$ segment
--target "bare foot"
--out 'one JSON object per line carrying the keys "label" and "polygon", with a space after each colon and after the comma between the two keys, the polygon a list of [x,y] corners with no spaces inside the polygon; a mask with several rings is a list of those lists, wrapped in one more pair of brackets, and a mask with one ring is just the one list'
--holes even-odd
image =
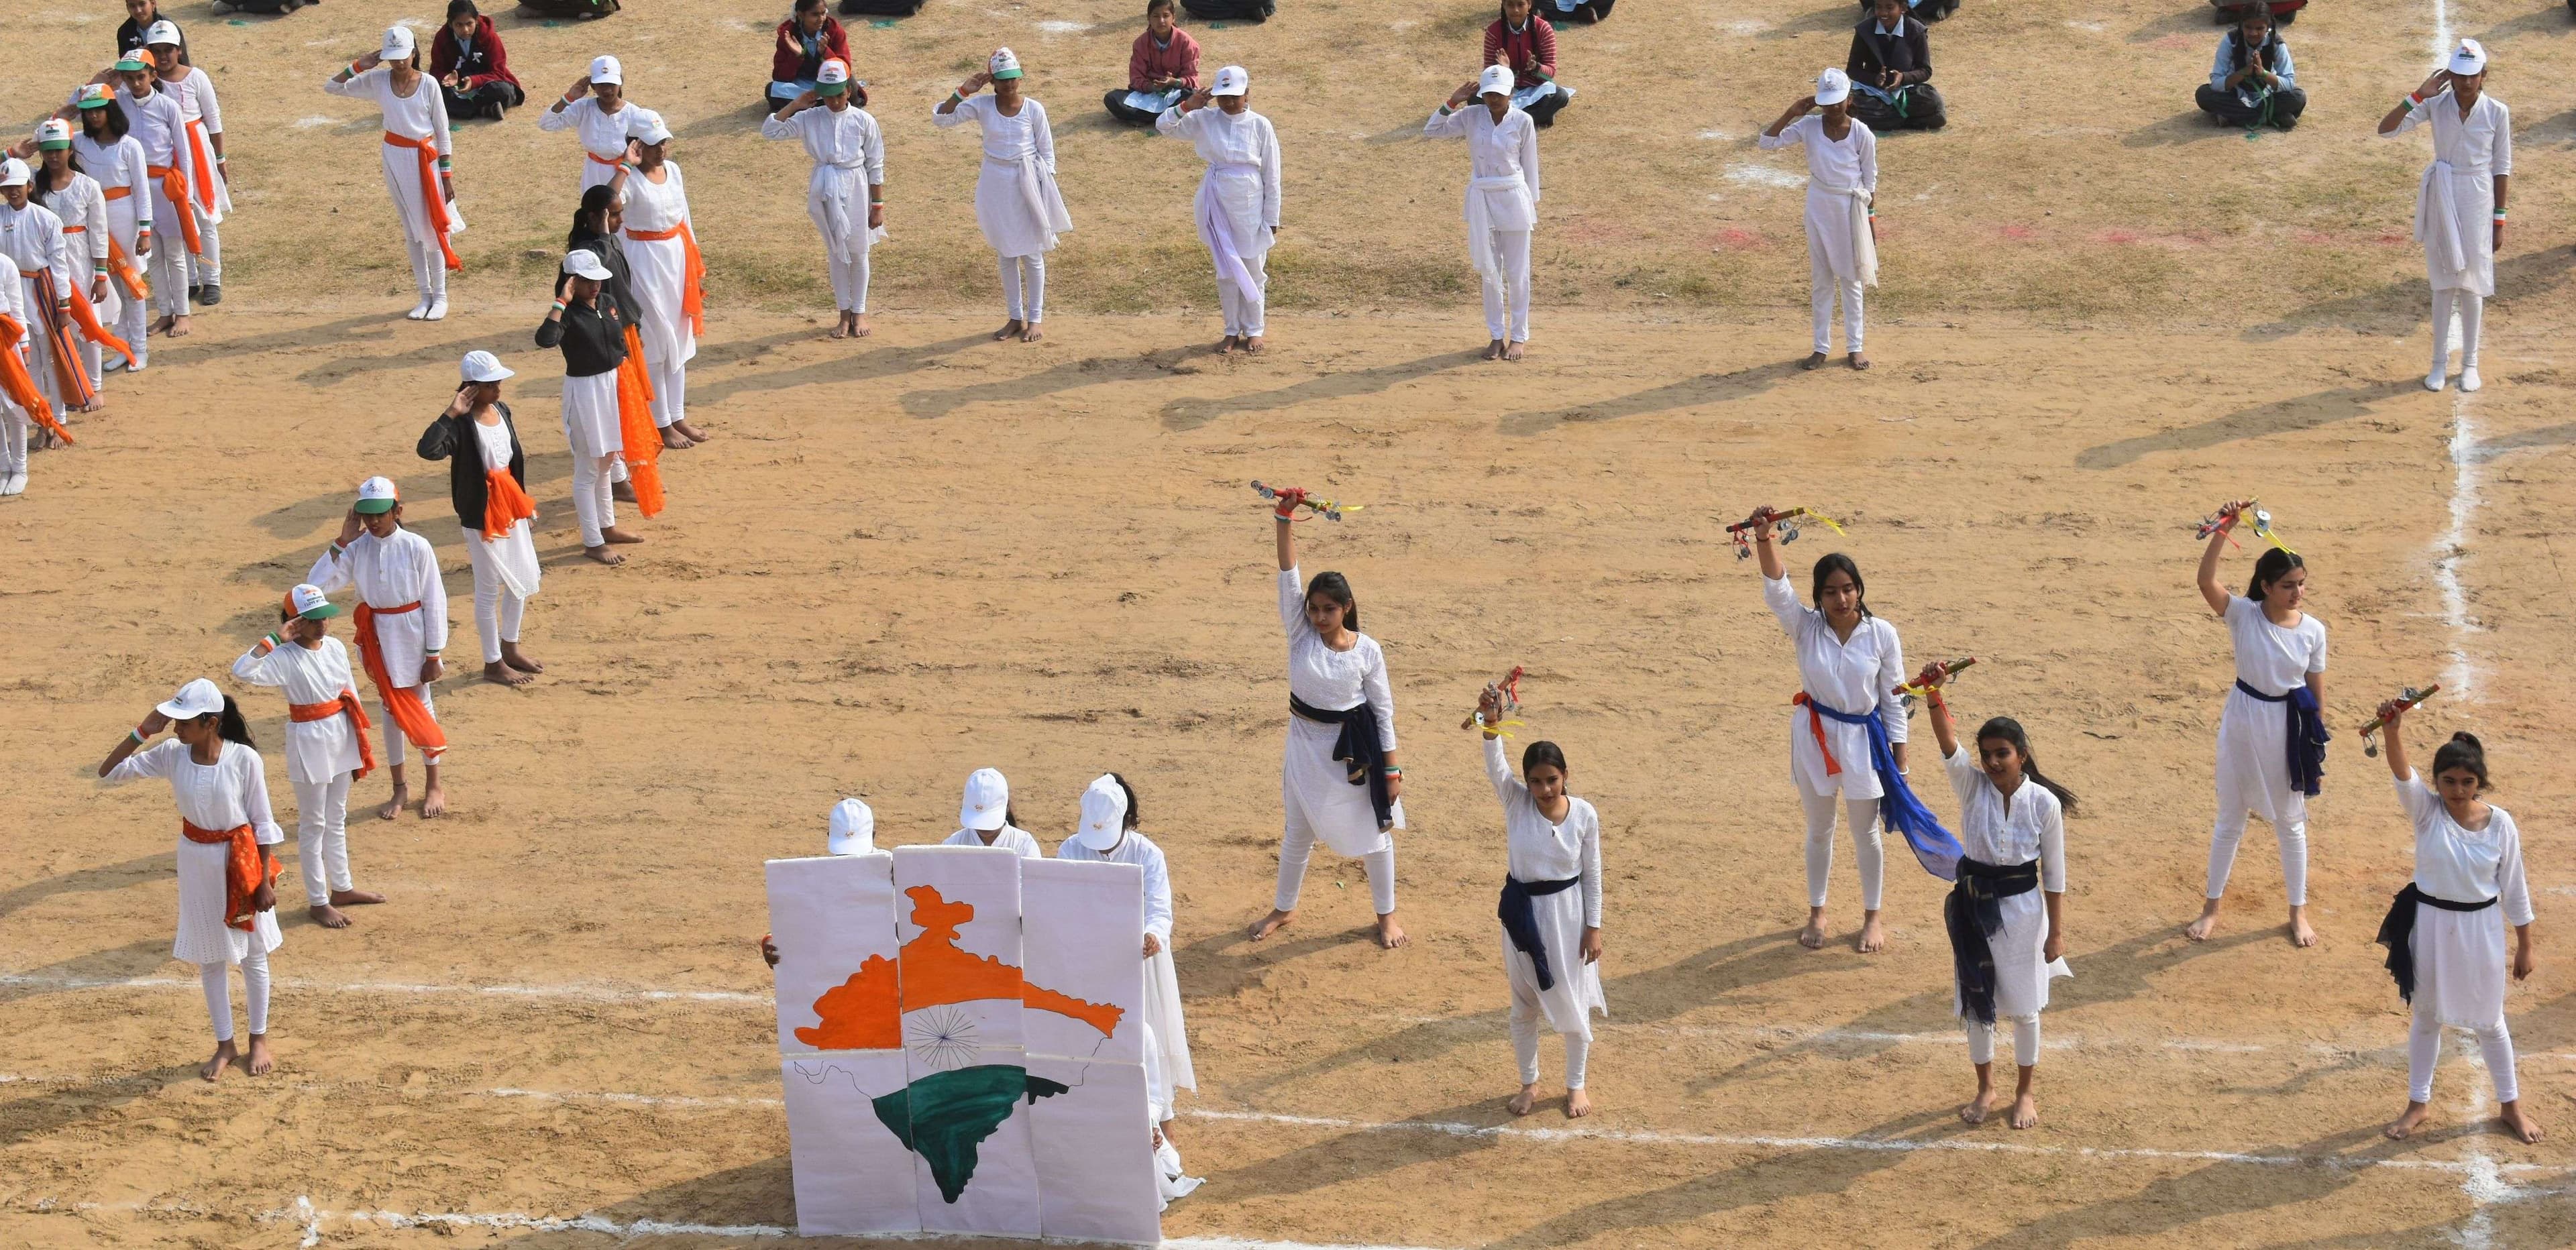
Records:
{"label": "bare foot", "polygon": [[604,565],[613,567],[622,564],[626,558],[621,554],[613,552],[604,545],[583,548],[587,558]]}
{"label": "bare foot", "polygon": [[251,1076],[262,1076],[273,1070],[273,1057],[264,1034],[251,1034],[249,1040],[248,1060],[245,1066]]}
{"label": "bare foot", "polygon": [[378,892],[352,890],[333,890],[329,896],[329,904],[335,907],[382,904],[386,901],[385,896]]}
{"label": "bare foot", "polygon": [[868,324],[865,314],[853,314],[850,323],[850,333],[852,338],[862,338],[868,336],[873,332]]}
{"label": "bare foot", "polygon": [[2011,1128],[2018,1130],[2034,1127],[2040,1121],[2034,1094],[2024,1092],[2017,1096],[2011,1109],[2009,1123]]}
{"label": "bare foot", "polygon": [[2543,1139],[2544,1133],[2540,1126],[2522,1111],[2519,1101],[2500,1105],[2499,1117],[2509,1130],[2524,1144],[2537,1144]]}
{"label": "bare foot", "polygon": [[447,810],[443,787],[433,781],[428,787],[425,793],[420,814],[422,819],[434,819],[443,815]]}
{"label": "bare foot", "polygon": [[482,675],[485,680],[507,686],[518,686],[529,684],[533,679],[529,674],[514,669],[499,660],[484,665]]}
{"label": "bare foot", "polygon": [[2205,941],[2216,930],[2218,915],[2218,900],[2205,900],[2204,909],[2200,916],[2186,928],[2185,934],[2188,939],[2195,942]]}
{"label": "bare foot", "polygon": [[234,1042],[228,1040],[219,1042],[211,1058],[201,1066],[199,1074],[202,1079],[209,1082],[217,1081],[224,1070],[239,1057]]}
{"label": "bare foot", "polygon": [[1824,908],[1812,908],[1806,926],[1799,932],[1798,939],[1801,946],[1811,950],[1822,949],[1826,939]]}
{"label": "bare foot", "polygon": [[169,334],[174,327],[174,317],[165,315],[156,320],[150,327],[149,333],[165,335]]}
{"label": "bare foot", "polygon": [[2293,947],[2304,948],[2315,946],[2318,941],[2318,936],[2307,920],[2304,906],[2290,908],[2289,933]]}
{"label": "bare foot", "polygon": [[663,428],[660,432],[663,445],[666,450],[678,450],[692,448],[695,444],[673,426]]}
{"label": "bare foot", "polygon": [[409,800],[407,786],[398,783],[394,789],[392,797],[378,809],[379,819],[390,820],[396,819]]}
{"label": "bare foot", "polygon": [[1537,1086],[1533,1084],[1521,1087],[1520,1091],[1508,1100],[1506,1104],[1507,1111],[1514,1116],[1525,1116],[1533,1110],[1537,1095]]}
{"label": "bare foot", "polygon": [[1015,318],[1008,321],[992,335],[993,341],[1008,341],[1022,334],[1026,325],[1020,320]]}
{"label": "bare foot", "polygon": [[850,332],[847,317],[842,317],[828,334],[829,339],[838,340],[850,337]]}
{"label": "bare foot", "polygon": [[1265,350],[1265,343],[1263,337],[1258,335],[1245,338],[1242,343],[1243,349],[1247,354],[1259,354]]}
{"label": "bare foot", "polygon": [[1523,359],[1525,349],[1524,344],[1516,341],[1507,345],[1502,358],[1506,361],[1516,362]]}
{"label": "bare foot", "polygon": [[1490,342],[1488,347],[1480,358],[1488,361],[1499,360],[1502,356],[1505,345],[1503,340],[1495,339]]}
{"label": "bare foot", "polygon": [[684,418],[673,422],[669,429],[674,430],[694,443],[703,443],[710,440],[710,435],[700,430]]}
{"label": "bare foot", "polygon": [[1994,1092],[1991,1087],[1981,1085],[1973,1099],[1968,1103],[1961,1107],[1958,1113],[1960,1119],[1967,1124],[1981,1124],[1990,1112],[1994,1098]]}
{"label": "bare foot", "polygon": [[1216,350],[1218,355],[1231,355],[1236,351],[1239,341],[1238,337],[1229,334],[1221,341]]}
{"label": "bare foot", "polygon": [[619,481],[612,483],[612,496],[617,502],[632,503],[637,503],[638,500],[630,481]]}
{"label": "bare foot", "polygon": [[1042,330],[1036,323],[1030,323],[1021,336],[1021,341],[1025,343],[1033,343],[1041,341],[1045,336]]}
{"label": "bare foot", "polygon": [[[1862,353],[1852,353],[1847,358],[1848,367],[1855,371],[1866,371],[1872,367],[1872,363]],[[2025,1127],[2016,1123],[2015,1127]]]}
{"label": "bare foot", "polygon": [[320,926],[331,929],[348,928],[352,921],[334,907],[325,904],[309,907],[308,916]]}
{"label": "bare foot", "polygon": [[641,536],[631,534],[613,525],[602,529],[602,536],[605,543],[615,545],[641,543],[645,541]]}
{"label": "bare foot", "polygon": [[1822,352],[1815,352],[1800,362],[1799,367],[1803,370],[1811,371],[1821,367],[1828,362],[1828,356]]}
{"label": "bare foot", "polygon": [[191,324],[192,318],[185,315],[175,316],[167,333],[171,337],[183,337],[189,335],[192,331]]}
{"label": "bare foot", "polygon": [[1586,1092],[1580,1088],[1569,1092],[1566,1107],[1567,1118],[1580,1118],[1590,1115],[1593,1105]]}
{"label": "bare foot", "polygon": [[1265,939],[1273,933],[1291,923],[1295,914],[1293,910],[1274,910],[1248,931],[1249,940],[1260,941]]}
{"label": "bare foot", "polygon": [[542,663],[524,654],[518,647],[516,643],[504,642],[501,649],[503,663],[522,672],[533,674],[543,673],[544,669]]}
{"label": "bare foot", "polygon": [[1409,937],[1398,923],[1394,912],[1389,912],[1378,917],[1378,940],[1383,950],[1393,950],[1409,944]]}
{"label": "bare foot", "polygon": [[2384,1135],[2393,1140],[2404,1140],[2429,1117],[2429,1106],[2425,1103],[2410,1101],[2402,1115],[2396,1120],[2385,1126],[2383,1130]]}
{"label": "bare foot", "polygon": [[1866,913],[1864,925],[1856,942],[1857,951],[1864,954],[1875,953],[1883,949],[1885,942],[1883,928],[1876,912]]}

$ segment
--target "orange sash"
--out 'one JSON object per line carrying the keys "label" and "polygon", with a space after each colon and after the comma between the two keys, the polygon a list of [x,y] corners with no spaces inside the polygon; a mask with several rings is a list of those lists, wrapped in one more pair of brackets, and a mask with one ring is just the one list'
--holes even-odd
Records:
{"label": "orange sash", "polygon": [[109,237],[110,273],[131,298],[140,300],[149,298],[149,287],[144,275],[111,230]]}
{"label": "orange sash", "polygon": [[1812,700],[1806,692],[1802,691],[1792,699],[1793,706],[1803,706],[1807,708],[1812,732],[1827,770],[1827,777],[1839,775],[1842,771],[1828,744],[1822,725],[1823,717],[1816,709]]}
{"label": "orange sash", "polygon": [[487,541],[497,541],[508,535],[519,520],[534,518],[536,513],[533,501],[505,466],[487,470],[487,503],[481,526],[482,537]]}
{"label": "orange sash", "polygon": [[15,348],[26,332],[20,322],[4,313],[0,313],[0,392],[67,445],[77,442],[51,412],[51,403],[45,399]]}
{"label": "orange sash", "polygon": [[703,285],[705,266],[689,224],[685,220],[669,229],[658,231],[640,231],[629,227],[625,232],[628,239],[636,241],[666,241],[675,237],[683,241],[685,257],[682,312],[689,318],[693,333],[703,334]]}
{"label": "orange sash", "polygon": [[353,773],[354,778],[363,778],[375,769],[376,762],[366,730],[372,726],[355,692],[345,689],[337,700],[311,704],[289,704],[290,720],[295,723],[311,723],[345,713],[350,719],[360,755],[360,765]]}
{"label": "orange sash", "polygon": [[34,309],[40,332],[49,349],[48,353],[60,394],[67,409],[84,408],[96,400],[96,391],[90,386],[74,335],[73,315],[57,299],[55,276],[50,269],[37,269],[24,274],[35,288]]}
{"label": "orange sash", "polygon": [[159,177],[164,197],[171,203],[180,219],[182,235],[190,254],[202,254],[203,244],[187,192],[187,178],[175,164],[167,167],[147,167],[147,171]]}
{"label": "orange sash", "polygon": [[435,762],[448,746],[440,727],[419,694],[417,685],[396,687],[390,680],[374,619],[380,614],[396,614],[420,610],[418,601],[391,608],[378,609],[362,602],[357,607],[353,619],[363,665],[393,720],[404,736],[420,748],[426,761]]}
{"label": "orange sash", "polygon": [[72,317],[84,336],[91,341],[114,350],[126,360],[130,367],[139,361],[130,345],[105,328],[87,294],[87,285],[75,282],[70,285]]}
{"label": "orange sash", "polygon": [[625,157],[622,150],[616,155],[604,157],[585,149],[584,154],[587,159],[592,162],[613,167],[620,165]]}
{"label": "orange sash", "polygon": [[252,904],[256,889],[269,882],[270,875],[262,871],[262,857],[252,825],[246,824],[224,831],[207,830],[182,820],[182,833],[190,841],[201,844],[227,844],[225,925],[245,931],[255,931],[255,911]]}
{"label": "orange sash", "polygon": [[414,149],[416,154],[420,180],[419,187],[426,221],[432,230],[443,254],[446,270],[462,272],[461,262],[449,244],[450,219],[441,190],[434,146],[429,140],[413,140],[386,131],[383,136],[385,144]]}
{"label": "orange sash", "polygon": [[184,123],[192,168],[193,180],[199,204],[210,213],[216,210],[216,172],[209,158],[210,146],[202,118]]}
{"label": "orange sash", "polygon": [[639,333],[630,315],[625,325],[626,356],[617,369],[617,391],[623,455],[640,512],[648,519],[659,514],[666,498],[658,470],[658,458],[664,444],[649,407],[653,394]]}

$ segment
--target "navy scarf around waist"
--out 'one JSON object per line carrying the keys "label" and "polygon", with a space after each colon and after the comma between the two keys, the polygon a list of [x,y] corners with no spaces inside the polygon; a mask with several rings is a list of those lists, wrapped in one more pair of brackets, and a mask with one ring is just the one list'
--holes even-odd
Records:
{"label": "navy scarf around waist", "polygon": [[2282,695],[2266,695],[2239,678],[2235,683],[2236,689],[2257,700],[2284,705],[2288,718],[2287,753],[2290,776],[2294,789],[2312,798],[2320,793],[2329,733],[2322,720],[2319,706],[2312,688],[2301,685]]}
{"label": "navy scarf around waist", "polygon": [[2476,912],[2495,906],[2496,899],[2491,898],[2472,904],[2443,899],[2422,892],[2411,880],[2395,897],[2374,940],[2390,948],[2385,964],[2395,980],[2403,1000],[2411,1003],[2416,981],[2411,939],[2418,913],[2417,902],[2453,912]]}
{"label": "navy scarf around waist", "polygon": [[2001,900],[2037,889],[2040,883],[2039,860],[2016,865],[1990,865],[1962,855],[1957,862],[1956,884],[1945,900],[1944,919],[1953,950],[1957,984],[1964,1009],[1980,1022],[1991,1026],[1996,1020],[1995,987],[1996,973],[1990,940],[2002,930]]}
{"label": "navy scarf around waist", "polygon": [[1321,724],[1338,725],[1341,730],[1333,745],[1331,758],[1344,764],[1350,785],[1366,785],[1380,830],[1393,826],[1392,799],[1388,791],[1383,747],[1373,706],[1364,701],[1346,710],[1317,709],[1292,694],[1290,700],[1292,715]]}
{"label": "navy scarf around waist", "polygon": [[1900,833],[1927,873],[1944,880],[1955,880],[1963,852],[1960,843],[1913,793],[1894,761],[1891,743],[1881,717],[1874,711],[1858,714],[1845,713],[1808,694],[1805,706],[1830,720],[1866,728],[1873,767],[1883,792],[1879,810],[1884,826]]}
{"label": "navy scarf around waist", "polygon": [[1531,958],[1540,991],[1552,989],[1555,982],[1547,951],[1536,924],[1534,898],[1560,893],[1580,881],[1580,876],[1554,881],[1524,882],[1508,876],[1499,899],[1497,915],[1512,946]]}

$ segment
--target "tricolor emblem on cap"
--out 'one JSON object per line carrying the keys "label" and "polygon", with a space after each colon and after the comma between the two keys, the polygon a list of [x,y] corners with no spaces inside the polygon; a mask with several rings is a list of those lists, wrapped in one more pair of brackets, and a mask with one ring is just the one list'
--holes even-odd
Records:
{"label": "tricolor emblem on cap", "polygon": [[399,497],[397,489],[390,479],[380,476],[372,476],[363,481],[359,487],[358,498],[354,506],[357,512],[371,515],[389,512],[399,503]]}
{"label": "tricolor emblem on cap", "polygon": [[289,615],[306,620],[322,620],[338,615],[340,610],[319,587],[306,583],[296,585],[286,595],[282,606]]}
{"label": "tricolor emblem on cap", "polygon": [[126,51],[114,64],[113,69],[124,72],[141,72],[149,67],[140,49]]}
{"label": "tricolor emblem on cap", "polygon": [[[81,86],[76,100],[77,106],[82,109],[101,109],[113,100],[112,90],[106,83],[91,83]],[[144,67],[138,62],[128,66],[124,61],[119,61],[117,68],[139,70]]]}

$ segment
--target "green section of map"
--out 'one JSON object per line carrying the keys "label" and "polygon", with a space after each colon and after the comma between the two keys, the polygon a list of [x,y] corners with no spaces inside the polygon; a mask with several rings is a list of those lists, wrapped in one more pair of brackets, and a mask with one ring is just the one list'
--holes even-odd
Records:
{"label": "green section of map", "polygon": [[1010,1114],[1015,1101],[1024,1097],[1030,1102],[1068,1092],[1069,1086],[1029,1074],[1019,1065],[977,1065],[934,1074],[870,1102],[878,1118],[909,1149],[919,1154],[927,1163],[946,1203],[955,1204],[972,1179],[979,1161],[978,1148]]}

